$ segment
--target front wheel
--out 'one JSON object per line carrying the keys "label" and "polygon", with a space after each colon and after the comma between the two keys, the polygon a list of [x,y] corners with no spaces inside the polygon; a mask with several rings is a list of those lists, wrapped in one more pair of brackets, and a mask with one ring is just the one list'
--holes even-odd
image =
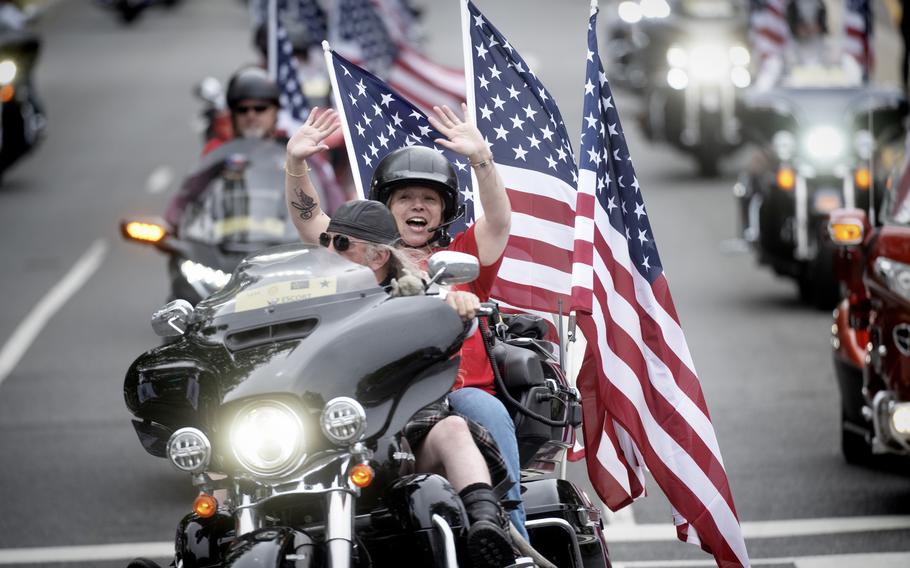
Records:
{"label": "front wheel", "polygon": [[847,421],[844,411],[842,409],[841,422],[841,449],[843,457],[848,464],[857,465],[869,465],[873,460],[873,456],[870,445],[866,440],[866,436],[850,428],[851,423]]}

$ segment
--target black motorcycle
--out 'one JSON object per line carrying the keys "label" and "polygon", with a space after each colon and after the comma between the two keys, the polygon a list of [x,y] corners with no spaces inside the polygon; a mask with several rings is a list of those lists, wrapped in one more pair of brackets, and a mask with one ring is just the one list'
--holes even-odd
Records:
{"label": "black motorcycle", "polygon": [[43,138],[47,121],[41,104],[34,87],[32,79],[40,51],[41,41],[38,35],[27,29],[17,29],[0,24],[0,124],[0,181],[7,169],[35,148]]}
{"label": "black motorcycle", "polygon": [[796,278],[802,300],[824,309],[832,308],[840,297],[839,285],[834,273],[834,249],[827,230],[829,214],[837,208],[859,208],[868,211],[880,201],[888,171],[882,161],[890,146],[902,142],[907,103],[901,92],[851,82],[841,69],[821,66],[798,69],[779,87],[751,94],[747,101],[744,123],[748,135],[757,148],[750,171],[741,175],[734,187],[734,194],[738,201],[743,237],[757,252],[759,262],[770,266],[777,274]]}
{"label": "black motorcycle", "polygon": [[[416,411],[444,397],[456,380],[460,345],[470,330],[445,303],[430,295],[394,297],[376,284],[373,272],[320,247],[298,244],[266,249],[243,260],[225,287],[193,307],[176,300],[152,316],[156,331],[179,339],[141,355],[130,367],[124,383],[124,396],[142,445],[151,455],[169,458],[177,468],[190,474],[200,492],[193,509],[178,525],[174,566],[340,567],[401,566],[465,566],[466,512],[457,494],[442,476],[413,473],[414,455],[398,432]],[[554,350],[533,337],[516,337],[498,346],[497,367],[518,403],[553,424],[541,428],[519,424],[518,435],[527,468],[522,481],[531,542],[550,562],[561,567],[609,566],[599,514],[583,494],[555,473],[568,445],[565,433],[578,418],[578,403],[552,359]],[[445,284],[476,278],[477,260],[457,252],[431,258],[430,273]],[[149,566],[148,560],[136,560],[134,566]]]}
{"label": "black motorcycle", "polygon": [[170,299],[185,299],[194,305],[226,284],[231,273],[245,256],[260,249],[280,244],[298,242],[300,237],[293,225],[287,208],[284,190],[285,176],[283,168],[286,147],[277,141],[237,139],[226,143],[205,157],[201,164],[185,183],[204,186],[198,198],[187,206],[177,227],[167,227],[161,219],[127,220],[121,221],[121,232],[125,238],[134,242],[153,245],[169,257],[168,268],[171,284]]}
{"label": "black motorcycle", "polygon": [[639,26],[648,39],[647,47],[637,53],[645,78],[641,86],[642,110],[637,117],[648,140],[666,143],[693,157],[702,176],[717,176],[720,160],[740,147],[742,140],[737,113],[742,90],[751,84],[750,54],[747,48],[745,23],[747,19],[739,5],[725,0],[704,0],[697,2],[675,2],[673,15],[667,18],[643,20]]}

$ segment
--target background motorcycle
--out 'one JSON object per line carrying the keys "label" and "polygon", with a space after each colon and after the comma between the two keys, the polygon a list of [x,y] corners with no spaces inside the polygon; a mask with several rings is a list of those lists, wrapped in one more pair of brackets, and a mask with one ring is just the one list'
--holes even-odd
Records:
{"label": "background motorcycle", "polygon": [[648,140],[665,142],[694,157],[700,175],[713,176],[717,174],[719,160],[739,147],[742,141],[737,114],[739,93],[751,84],[750,57],[746,40],[746,17],[739,5],[725,0],[700,0],[674,3],[671,17],[644,19],[638,26],[647,39],[647,46],[637,52],[633,75],[643,72],[645,79],[641,82],[642,109],[638,117]]}
{"label": "background motorcycle", "polygon": [[[252,255],[241,263],[228,285],[195,307],[176,301],[156,313],[152,321],[159,333],[181,337],[174,343],[151,350],[134,361],[124,381],[125,400],[144,448],[154,456],[167,457],[180,469],[190,473],[201,494],[178,528],[175,563],[180,566],[254,565],[259,566],[400,566],[402,550],[407,550],[409,566],[457,566],[467,514],[453,489],[443,477],[411,473],[415,457],[397,432],[418,409],[445,396],[456,380],[459,348],[469,328],[439,299],[422,295],[390,299],[368,268],[353,264],[326,249],[305,245],[286,245]],[[530,437],[519,435],[523,456],[531,465],[524,495],[531,540],[558,567],[608,566],[598,511],[572,484],[555,476],[560,454],[566,452],[568,419],[577,418],[577,404],[560,373],[554,373],[544,344],[530,337],[501,348],[513,355],[502,359],[512,392],[563,425],[556,437],[548,430],[531,453]],[[455,252],[431,258],[430,274],[441,274],[441,282],[469,281],[477,276],[477,260]]]}
{"label": "background motorcycle", "polygon": [[732,190],[738,201],[744,239],[754,247],[760,263],[770,265],[776,273],[796,278],[801,299],[823,309],[832,308],[840,297],[838,284],[834,274],[834,251],[827,229],[829,213],[840,207],[870,209],[870,193],[881,194],[886,173],[880,162],[883,149],[900,140],[903,130],[902,121],[907,112],[907,103],[900,92],[849,82],[838,68],[815,67],[795,72],[788,82],[777,88],[749,94],[744,112],[744,130],[757,147],[749,172],[742,174]]}
{"label": "background motorcycle", "polygon": [[15,28],[0,19],[0,123],[0,181],[8,168],[35,148],[43,138],[46,126],[46,118],[32,81],[34,69],[38,59],[41,43],[39,36],[26,28]]}
{"label": "background motorcycle", "polygon": [[888,186],[882,206],[884,216],[855,209],[842,209],[832,213],[830,227],[832,239],[839,249],[837,259],[838,275],[848,294],[835,309],[832,331],[833,356],[841,399],[841,446],[844,457],[849,463],[870,464],[879,454],[910,456],[910,284],[910,201],[910,170],[906,169],[891,179],[895,182]]}
{"label": "background motorcycle", "polygon": [[226,143],[205,157],[198,171],[211,171],[209,181],[200,198],[188,206],[176,228],[168,228],[161,220],[126,220],[121,222],[121,232],[126,239],[143,244],[153,245],[168,256],[168,270],[171,282],[171,299],[184,299],[194,305],[227,283],[231,273],[244,257],[254,251],[278,244],[298,242],[299,236],[290,219],[284,195],[284,171],[285,147],[276,141],[238,139]]}
{"label": "background motorcycle", "polygon": [[154,4],[159,3],[169,7],[176,5],[179,0],[95,0],[96,4],[103,8],[115,11],[124,24],[130,24],[137,20],[144,10]]}

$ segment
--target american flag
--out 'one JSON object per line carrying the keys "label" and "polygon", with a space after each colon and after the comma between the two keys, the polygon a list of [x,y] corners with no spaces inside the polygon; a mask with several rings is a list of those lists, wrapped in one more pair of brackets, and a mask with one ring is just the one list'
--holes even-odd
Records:
{"label": "american flag", "polygon": [[296,61],[293,56],[293,48],[284,25],[287,8],[287,0],[275,0],[269,8],[275,12],[269,19],[270,24],[269,61],[269,71],[281,90],[280,102],[281,106],[278,122],[279,128],[291,133],[304,122],[309,111],[309,105],[303,93],[298,73],[299,69]]}
{"label": "american flag", "polygon": [[863,69],[865,78],[870,75],[874,64],[873,41],[873,25],[871,0],[846,0],[844,15],[844,46],[845,52],[855,58]]}
{"label": "american flag", "polygon": [[376,6],[384,0],[336,0],[334,17],[329,24],[332,43],[340,54],[382,78],[392,87],[425,111],[429,111],[435,105],[446,105],[456,110],[464,99],[465,83],[463,71],[438,64],[420,53],[408,38],[406,31],[402,26],[408,23],[404,20],[398,19],[388,24],[381,16]]}
{"label": "american flag", "polygon": [[570,302],[575,201],[576,165],[566,128],[554,100],[508,40],[483,16],[472,2],[462,0],[462,9],[466,75],[472,79],[468,92],[468,106],[480,131],[490,146],[510,199],[512,211],[511,233],[492,296],[514,307],[553,313],[567,311]]}
{"label": "american flag", "polygon": [[324,10],[317,0],[297,0],[296,9],[296,20],[305,27],[308,37],[313,44],[318,44],[327,39],[327,17]]}
{"label": "american flag", "polygon": [[596,33],[597,8],[590,17],[581,142],[573,281],[573,304],[579,326],[589,342],[577,383],[582,395],[585,447],[589,476],[602,501],[616,511],[644,493],[645,469],[649,470],[674,507],[674,520],[680,540],[694,543],[713,554],[719,566],[749,566],[749,562],[731,492],[708,411],[670,293],[615,102],[600,61]]}
{"label": "american flag", "polygon": [[750,31],[753,58],[760,64],[766,59],[780,54],[790,39],[790,31],[786,17],[786,9],[788,0],[750,0]]}
{"label": "american flag", "polygon": [[361,198],[367,197],[373,173],[379,161],[390,152],[403,146],[422,145],[437,150],[454,164],[461,189],[460,203],[465,206],[465,216],[451,226],[450,233],[455,234],[464,230],[474,220],[473,195],[468,158],[436,145],[433,140],[445,137],[430,125],[425,114],[380,79],[331,50],[326,50],[326,58],[332,80],[336,107],[339,112],[356,187]]}

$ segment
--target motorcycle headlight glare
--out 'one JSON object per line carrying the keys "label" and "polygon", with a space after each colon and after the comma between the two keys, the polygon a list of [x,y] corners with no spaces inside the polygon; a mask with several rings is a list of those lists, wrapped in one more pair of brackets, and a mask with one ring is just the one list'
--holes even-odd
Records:
{"label": "motorcycle headlight glare", "polygon": [[685,68],[688,64],[688,54],[683,48],[677,45],[673,45],[668,50],[666,56],[667,61],[670,66],[673,67]]}
{"label": "motorcycle headlight glare", "polygon": [[875,262],[875,272],[885,283],[890,290],[906,299],[910,300],[910,265],[899,262],[886,257],[878,257]]}
{"label": "motorcycle headlight glare", "polygon": [[14,82],[17,72],[17,65],[11,60],[6,60],[0,61],[0,84],[4,85]]}
{"label": "motorcycle headlight glare", "polygon": [[639,4],[632,1],[627,0],[620,3],[618,7],[618,13],[620,18],[625,22],[631,24],[639,22],[642,18],[642,10]]}
{"label": "motorcycle headlight glare", "polygon": [[190,284],[193,284],[200,281],[209,287],[215,290],[222,288],[230,279],[230,274],[186,259],[180,266],[181,272]]}
{"label": "motorcycle headlight glare", "polygon": [[819,126],[810,130],[806,136],[805,141],[805,148],[809,155],[818,160],[825,161],[829,161],[839,157],[843,154],[845,147],[844,134],[839,130],[830,126]]}
{"label": "motorcycle headlight glare", "polygon": [[670,87],[676,90],[682,90],[686,88],[689,82],[688,74],[683,69],[673,68],[668,71],[667,78],[667,82]]}
{"label": "motorcycle headlight glare", "polygon": [[772,138],[772,145],[776,155],[783,161],[787,161],[792,158],[796,147],[796,141],[794,135],[787,131],[777,131]]}
{"label": "motorcycle headlight glare", "polygon": [[666,0],[641,0],[641,8],[643,16],[647,18],[665,18],[669,16],[671,11],[670,5],[668,4]]}
{"label": "motorcycle headlight glare", "polygon": [[366,415],[364,409],[356,400],[346,397],[337,397],[328,402],[322,414],[321,421],[322,430],[328,439],[337,445],[347,445],[357,442],[360,438],[366,426]]}
{"label": "motorcycle headlight glare", "polygon": [[905,438],[910,437],[910,403],[895,403],[891,410],[891,427],[894,433]]}
{"label": "motorcycle headlight glare", "polygon": [[723,76],[729,67],[729,60],[726,51],[717,45],[702,45],[693,48],[691,52],[690,63],[690,71],[698,78],[704,80],[716,80]]}
{"label": "motorcycle headlight glare", "polygon": [[211,460],[212,452],[212,446],[205,434],[196,428],[186,427],[178,430],[171,435],[167,444],[167,456],[177,469],[190,473],[201,473],[206,470]]}
{"label": "motorcycle headlight glare", "polygon": [[874,139],[871,133],[866,130],[859,130],[854,136],[854,147],[860,159],[865,160],[871,159],[874,149]]}
{"label": "motorcycle headlight glare", "polygon": [[732,64],[736,66],[745,67],[749,65],[751,59],[749,51],[745,47],[738,45],[729,48],[729,58]]}
{"label": "motorcycle headlight glare", "polygon": [[731,81],[737,88],[747,88],[751,83],[751,74],[745,67],[734,67],[731,71],[730,75]]}
{"label": "motorcycle headlight glare", "polygon": [[305,444],[305,434],[303,424],[296,412],[287,405],[278,401],[258,401],[243,408],[235,417],[230,428],[230,440],[233,453],[240,465],[255,475],[266,477],[277,477],[289,472],[304,458]]}

